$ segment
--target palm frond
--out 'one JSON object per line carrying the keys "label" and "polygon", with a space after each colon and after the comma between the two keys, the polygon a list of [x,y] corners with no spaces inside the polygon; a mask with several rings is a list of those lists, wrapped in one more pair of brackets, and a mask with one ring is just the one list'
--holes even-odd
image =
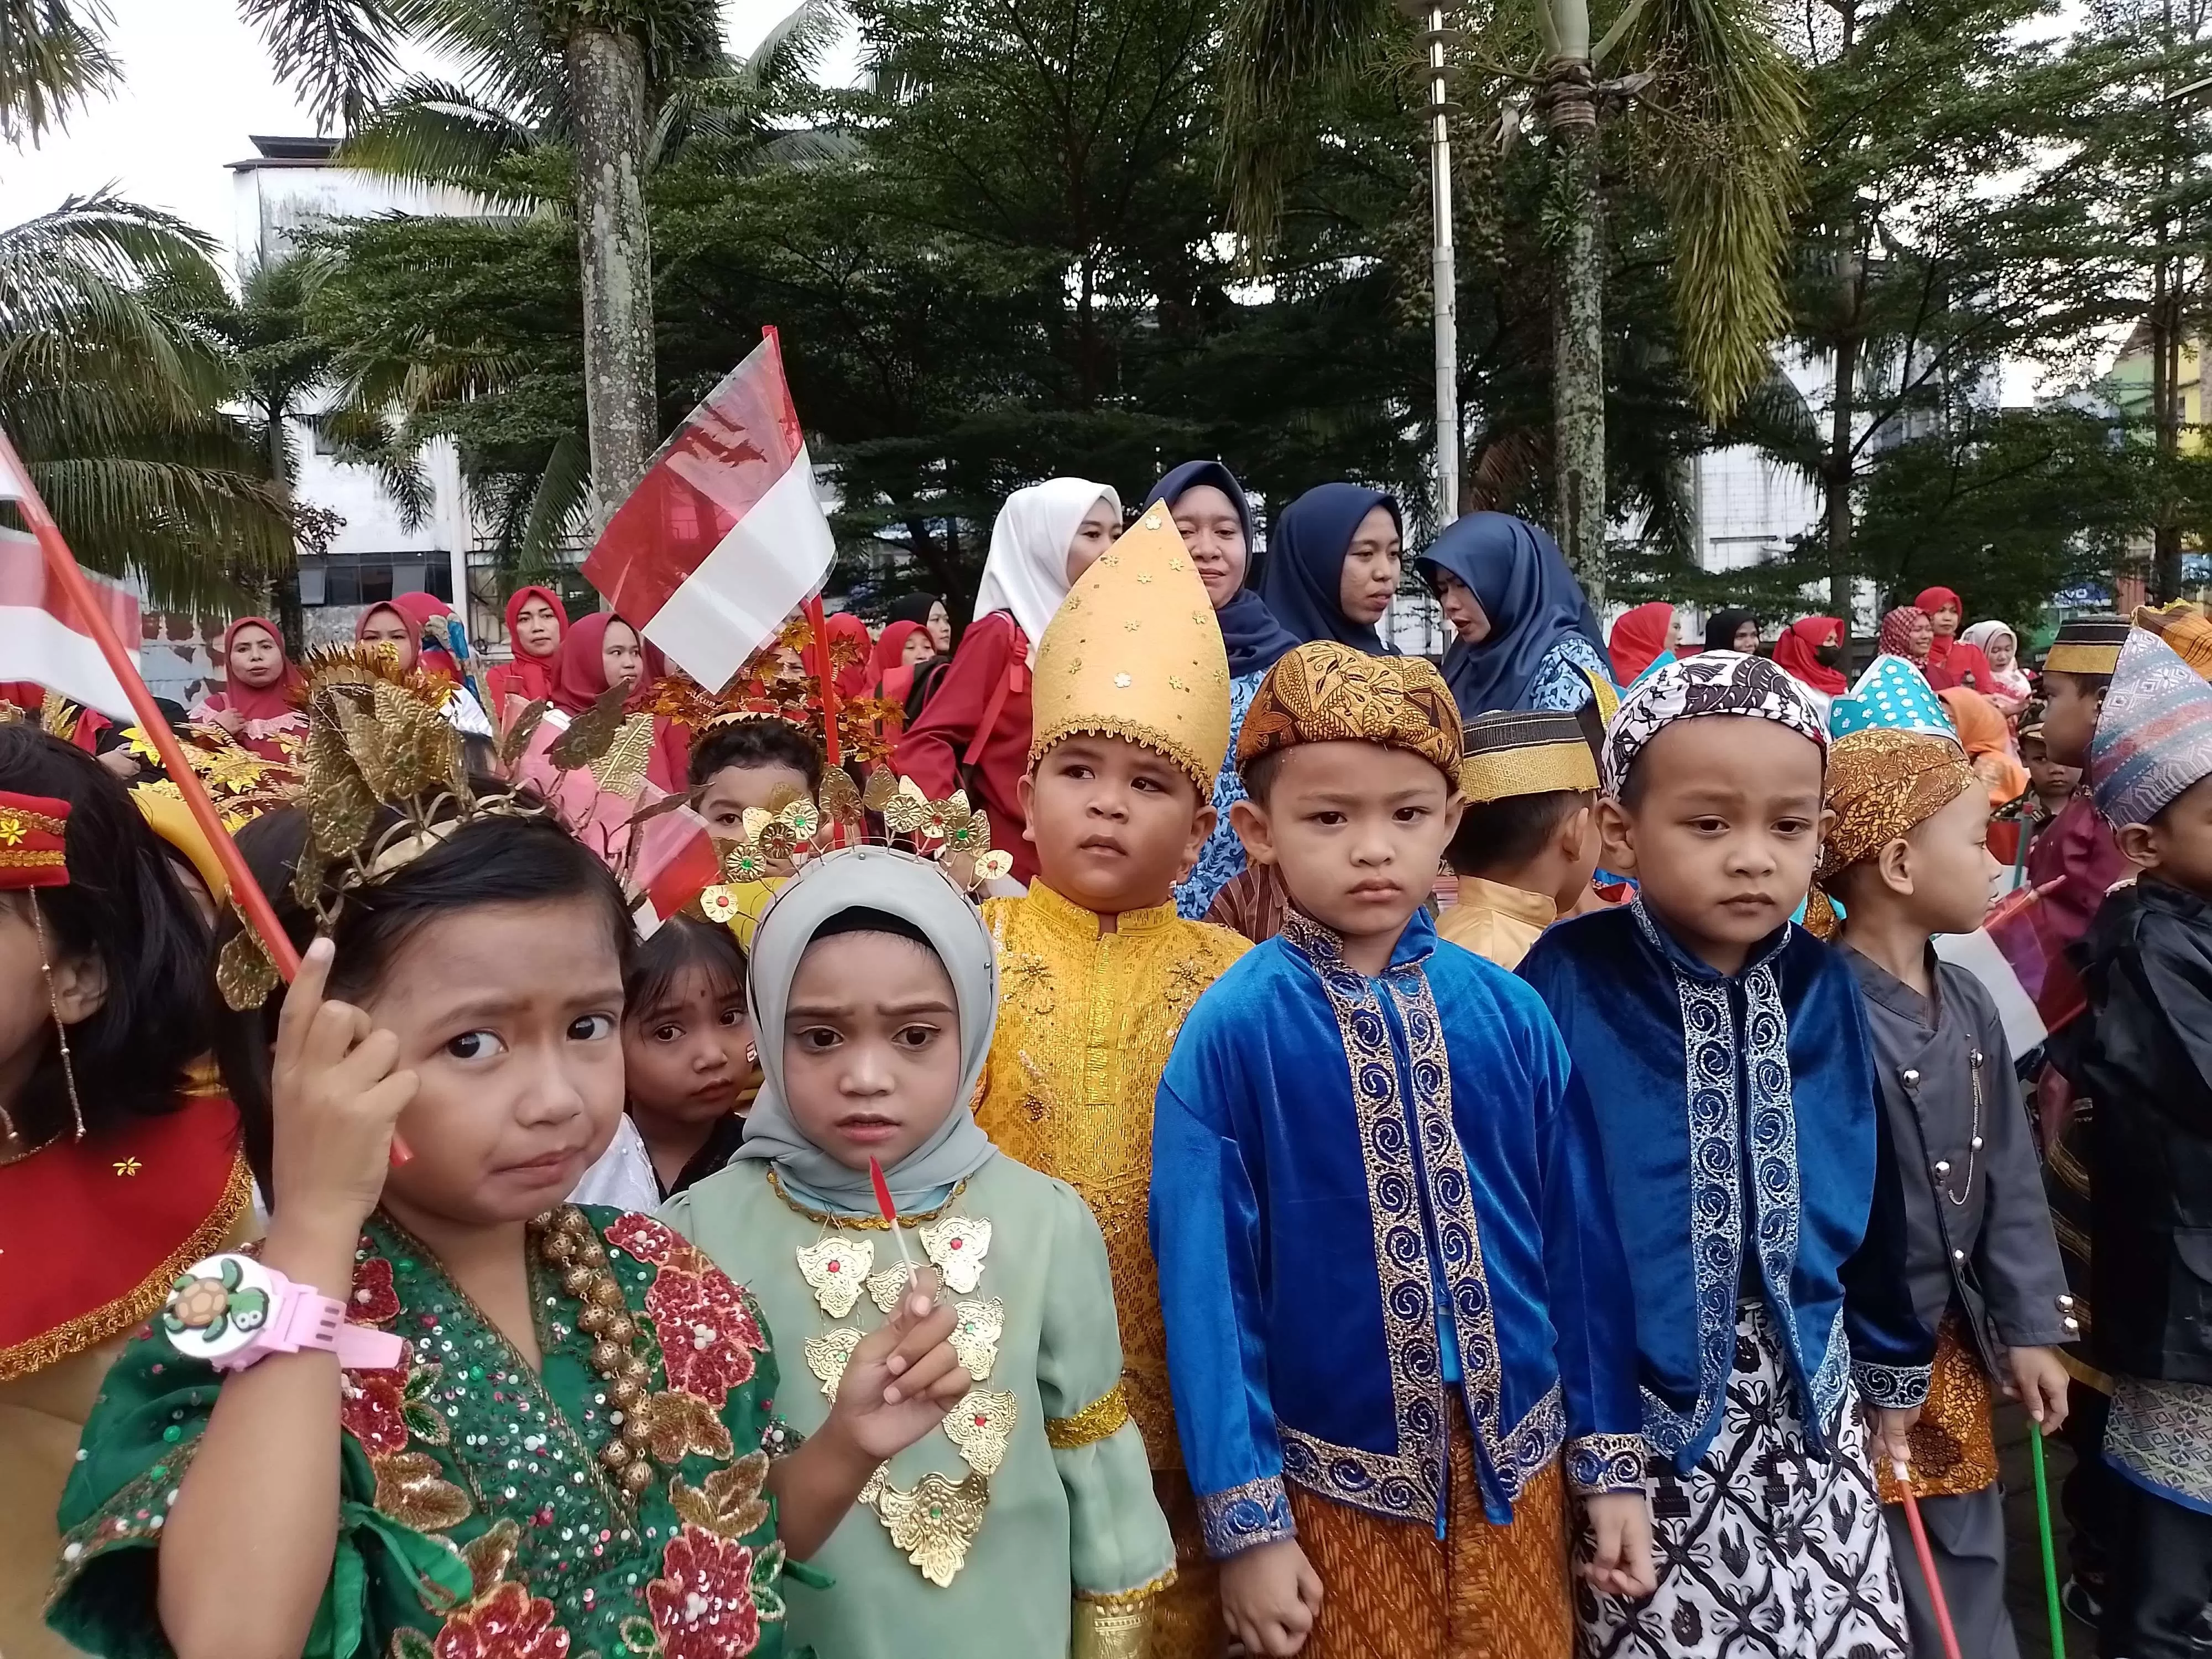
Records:
{"label": "palm frond", "polygon": [[428,77],[410,77],[368,116],[339,149],[336,159],[343,164],[394,177],[460,185],[491,202],[527,208],[535,204],[536,195],[516,186],[496,169],[499,161],[529,151],[544,136],[512,115],[476,100],[461,86]]}
{"label": "palm frond", "polygon": [[1647,0],[1622,41],[1625,54],[1657,76],[1647,98],[1674,245],[1672,289],[1682,358],[1709,419],[1722,421],[1770,373],[1770,348],[1790,323],[1784,278],[1792,210],[1800,195],[1798,151],[1808,113],[1800,76],[1768,29],[1768,10],[1759,0]]}
{"label": "palm frond", "polygon": [[0,139],[12,144],[33,143],[63,126],[72,111],[112,89],[121,80],[121,66],[106,48],[106,33],[110,20],[105,0],[0,0]]}
{"label": "palm frond", "polygon": [[569,431],[556,441],[533,489],[514,547],[516,574],[526,580],[553,574],[567,564],[566,549],[587,524],[591,477],[588,446],[580,434]]}
{"label": "palm frond", "polygon": [[300,89],[322,130],[338,121],[349,126],[363,117],[380,96],[398,65],[392,47],[401,33],[402,21],[388,0],[240,0],[243,16],[261,30],[279,78]]}
{"label": "palm frond", "polygon": [[790,12],[776,22],[745,57],[735,72],[764,96],[772,97],[810,89],[827,55],[842,37],[850,17],[843,0],[802,0]]}

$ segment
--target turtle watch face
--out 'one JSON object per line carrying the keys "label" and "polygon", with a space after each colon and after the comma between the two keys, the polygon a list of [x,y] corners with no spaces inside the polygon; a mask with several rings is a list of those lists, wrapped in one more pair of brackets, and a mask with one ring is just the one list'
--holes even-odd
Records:
{"label": "turtle watch face", "polygon": [[160,1326],[181,1356],[211,1361],[232,1355],[245,1348],[270,1317],[275,1298],[273,1276],[259,1262],[242,1255],[227,1254],[203,1260],[178,1277],[159,1319]]}

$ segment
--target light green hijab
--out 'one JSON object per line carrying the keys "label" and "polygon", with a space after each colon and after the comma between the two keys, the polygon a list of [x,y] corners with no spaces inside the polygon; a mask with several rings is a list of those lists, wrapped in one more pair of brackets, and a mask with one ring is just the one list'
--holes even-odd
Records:
{"label": "light green hijab", "polygon": [[785,1025],[792,985],[805,950],[823,927],[844,912],[859,908],[883,912],[912,924],[928,941],[951,981],[958,1015],[962,1070],[955,1106],[933,1135],[884,1175],[902,1210],[974,1174],[998,1151],[974,1119],[971,1103],[988,1057],[998,1002],[997,966],[990,935],[978,911],[936,863],[896,849],[860,845],[812,859],[779,891],[758,924],[749,963],[748,1003],[764,1080],[746,1122],[737,1158],[763,1160],[805,1191],[855,1212],[873,1212],[875,1202],[867,1172],[849,1169],[805,1138],[791,1115],[784,1087]]}

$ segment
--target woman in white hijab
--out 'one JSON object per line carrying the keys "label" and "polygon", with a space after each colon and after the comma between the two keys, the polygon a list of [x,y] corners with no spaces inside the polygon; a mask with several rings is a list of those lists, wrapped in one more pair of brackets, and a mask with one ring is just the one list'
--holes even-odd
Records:
{"label": "woman in white hijab", "polygon": [[[771,903],[757,932],[747,983],[764,1081],[735,1160],[670,1202],[662,1218],[748,1289],[775,1339],[780,1416],[802,1437],[821,1425],[848,1356],[905,1291],[904,1255],[926,1259],[924,1289],[938,1286],[959,1316],[952,1341],[975,1386],[936,1430],[879,1466],[854,1512],[810,1561],[836,1584],[820,1590],[816,1575],[787,1577],[787,1646],[848,1659],[959,1654],[965,1659],[1026,1659],[1100,1650],[1083,1623],[1149,1616],[1149,1598],[1173,1566],[1174,1545],[1153,1493],[1146,1450],[1126,1408],[1110,1272],[1097,1224],[1074,1190],[997,1152],[974,1121],[969,1103],[991,1044],[999,993],[992,942],[979,915],[935,864],[890,848],[860,847],[828,854],[803,867]],[[872,1195],[869,1160],[879,1155],[906,1244],[893,1242]]]}
{"label": "woman in white hijab", "polygon": [[1023,818],[1017,805],[1017,785],[1027,770],[1032,726],[1028,672],[1037,642],[1075,580],[1121,532],[1121,501],[1110,485],[1061,477],[1013,492],[998,515],[971,622],[939,684],[890,757],[893,770],[913,780],[931,799],[943,799],[960,787],[990,816],[994,846],[1011,855],[1013,879],[1025,885],[1036,873],[1034,848],[1022,837]]}

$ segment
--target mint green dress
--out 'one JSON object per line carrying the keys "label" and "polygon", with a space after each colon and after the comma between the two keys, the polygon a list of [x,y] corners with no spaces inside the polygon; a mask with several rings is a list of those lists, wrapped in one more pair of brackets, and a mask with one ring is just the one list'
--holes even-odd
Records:
{"label": "mint green dress", "polygon": [[[1059,1659],[1068,1652],[1073,1603],[1079,1599],[1126,1608],[1157,1592],[1172,1576],[1174,1547],[1121,1389],[1121,1358],[1108,1259],[1096,1220],[1072,1187],[995,1155],[934,1209],[902,1218],[914,1257],[935,1262],[961,1320],[952,1340],[976,1386],[936,1431],[890,1462],[810,1565],[827,1573],[835,1589],[790,1588],[788,1638],[836,1659]],[[757,1298],[789,1358],[780,1413],[801,1436],[821,1425],[852,1345],[880,1325],[905,1284],[898,1251],[881,1219],[817,1208],[784,1189],[765,1163],[739,1160],[671,1201],[662,1216]]]}
{"label": "mint green dress", "polygon": [[[763,1484],[770,1456],[791,1443],[772,1410],[778,1370],[757,1307],[696,1250],[648,1217],[587,1208],[645,1357],[651,1481],[634,1498],[598,1456],[621,1428],[560,1272],[532,1251],[531,1283],[543,1368],[535,1373],[421,1245],[380,1212],[370,1218],[356,1255],[351,1318],[408,1338],[412,1352],[392,1370],[347,1372],[341,1408],[341,1510],[336,1559],[302,1659],[726,1659],[784,1655],[784,1554]],[[156,1614],[156,1547],[220,1389],[222,1374],[173,1347],[157,1317],[115,1363],[88,1423],[59,1514],[64,1552],[46,1622],[79,1649],[112,1659],[167,1659],[172,1651]],[[239,1595],[252,1595],[250,1563],[240,1563]]]}

